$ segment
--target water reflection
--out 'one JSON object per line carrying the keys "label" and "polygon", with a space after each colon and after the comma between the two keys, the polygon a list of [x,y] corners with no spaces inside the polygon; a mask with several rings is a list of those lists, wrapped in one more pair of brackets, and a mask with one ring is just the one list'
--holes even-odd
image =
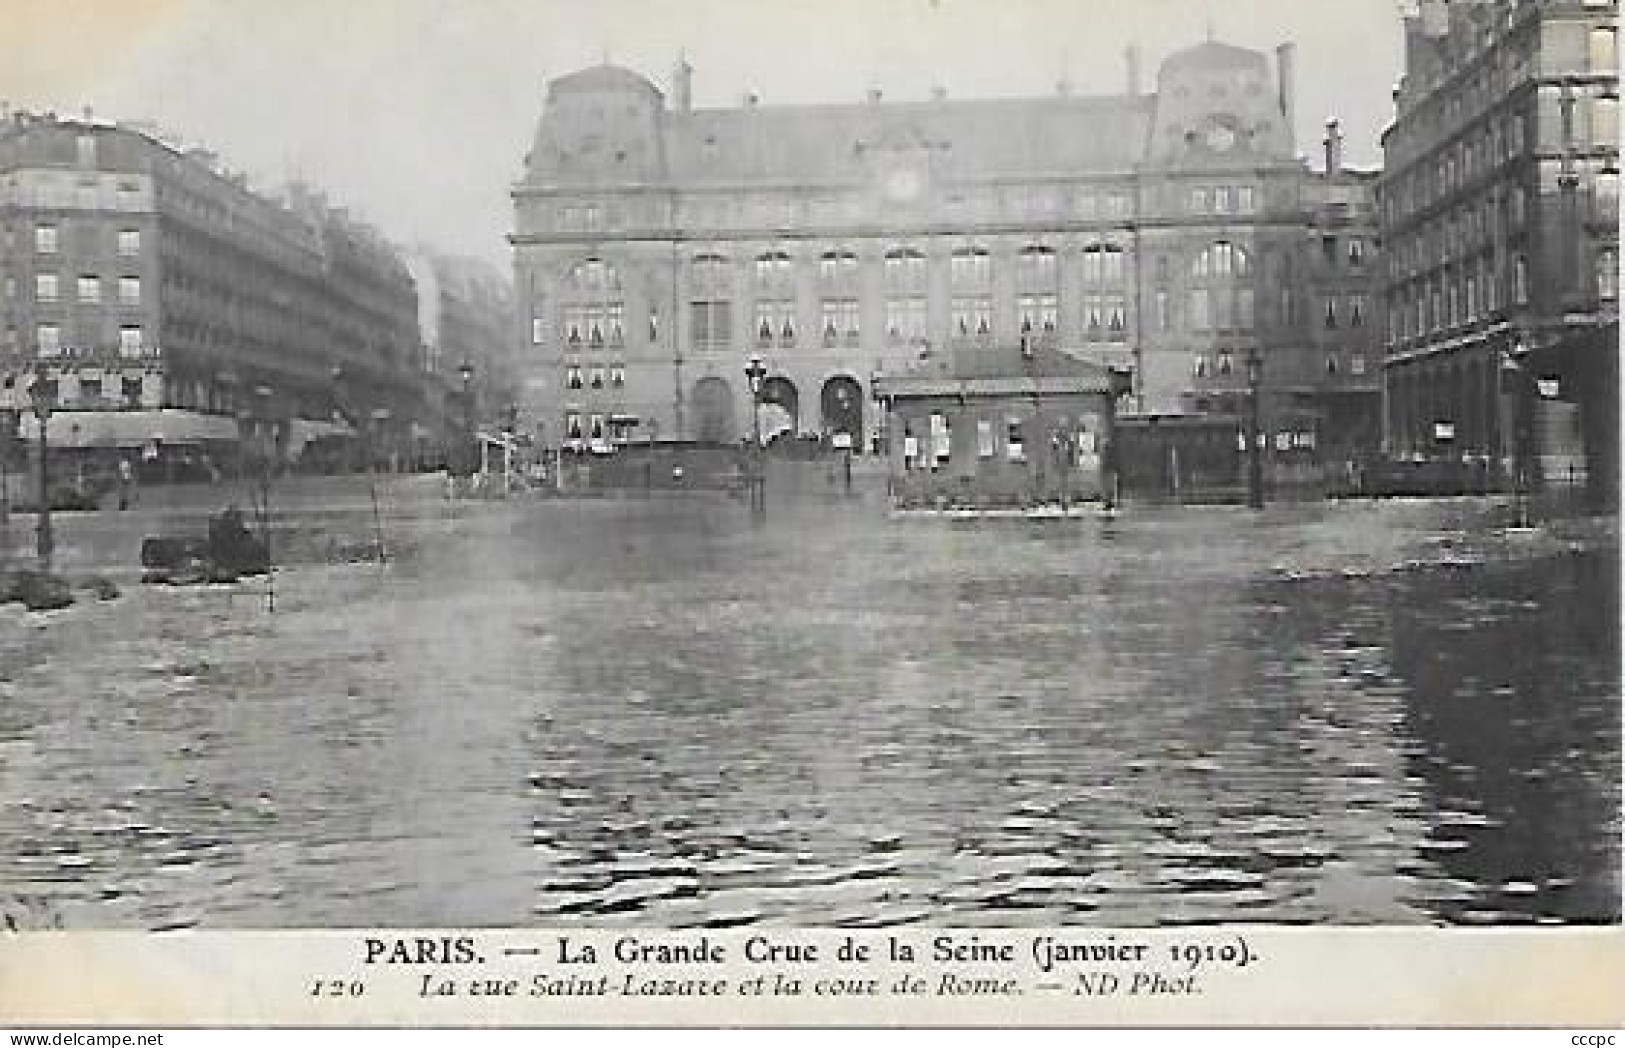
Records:
{"label": "water reflection", "polygon": [[1618,609],[1605,554],[1509,553],[1452,507],[1321,507],[1273,510],[1260,523],[1238,511],[1141,513],[1102,527],[890,523],[812,502],[753,530],[733,505],[637,502],[398,513],[391,566],[320,564],[322,544],[367,535],[364,512],[290,527],[281,548],[310,554],[280,576],[277,614],[247,590],[147,590],[50,619],[0,618],[0,845],[15,856],[0,893],[93,926],[610,923],[720,926],[766,921],[840,925],[1065,923],[1618,921]]}

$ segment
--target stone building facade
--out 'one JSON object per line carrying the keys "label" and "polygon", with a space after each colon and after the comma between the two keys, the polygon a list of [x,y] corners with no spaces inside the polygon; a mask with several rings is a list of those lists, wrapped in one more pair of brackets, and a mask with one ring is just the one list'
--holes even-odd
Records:
{"label": "stone building facade", "polygon": [[305,439],[333,432],[335,413],[369,419],[385,442],[428,420],[414,283],[398,253],[377,234],[309,189],[295,187],[280,201],[255,192],[203,150],[180,151],[139,128],[101,121],[19,113],[0,123],[0,399],[30,428],[26,390],[42,365],[57,391],[56,436],[156,451],[254,441],[263,453],[291,456]]}
{"label": "stone building facade", "polygon": [[[763,393],[766,430],[850,437],[856,447],[872,447],[878,428],[874,381],[932,358],[1006,351],[1023,341],[1134,375],[1126,414],[1224,417],[1244,390],[1243,359],[1254,350],[1264,357],[1268,399],[1312,420],[1330,417],[1321,401],[1344,403],[1357,385],[1376,403],[1375,343],[1364,367],[1329,372],[1305,256],[1318,250],[1328,198],[1293,142],[1294,61],[1290,43],[1270,57],[1210,40],[1169,57],[1145,91],[1132,50],[1122,93],[1005,99],[892,101],[877,93],[848,105],[769,105],[752,96],[733,108],[694,107],[691,69],[679,64],[668,97],[641,75],[605,64],[552,81],[521,180],[513,187],[516,292],[523,320],[529,407],[569,443],[610,444],[619,437],[736,441],[750,428],[746,359],[759,353],[769,370]],[[1335,175],[1337,192],[1358,194],[1368,180]]]}
{"label": "stone building facade", "polygon": [[477,423],[512,423],[511,413],[521,400],[517,353],[519,343],[510,274],[483,260],[454,256],[423,247],[406,259],[418,289],[419,325],[424,351],[424,368],[454,417],[466,421],[461,368],[470,368],[472,404],[466,406]]}
{"label": "stone building facade", "polygon": [[1619,100],[1617,3],[1607,0],[1477,2],[1424,0],[1405,22],[1406,69],[1395,96],[1396,118],[1384,136],[1385,168],[1378,191],[1386,261],[1385,304],[1389,351],[1385,368],[1387,444],[1399,455],[1472,457],[1495,462],[1501,475],[1525,485],[1583,470],[1601,497],[1617,497]]}

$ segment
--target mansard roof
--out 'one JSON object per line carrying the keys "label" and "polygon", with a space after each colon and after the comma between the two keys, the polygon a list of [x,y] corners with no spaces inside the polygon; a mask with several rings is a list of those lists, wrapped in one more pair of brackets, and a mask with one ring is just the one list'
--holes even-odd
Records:
{"label": "mansard roof", "polygon": [[1154,100],[1140,96],[1058,97],[808,106],[751,105],[741,108],[699,110],[667,121],[667,157],[675,180],[781,179],[807,181],[849,179],[867,154],[916,154],[928,158],[933,171],[949,177],[1033,176],[1047,173],[1126,173],[1141,161]]}
{"label": "mansard roof", "polygon": [[660,96],[661,92],[646,78],[626,68],[608,63],[603,63],[554,79],[549,86],[550,93],[557,94],[580,93],[622,93],[633,92]]}
{"label": "mansard roof", "polygon": [[1171,54],[1160,67],[1162,72],[1174,71],[1191,68],[1233,68],[1239,66],[1267,65],[1267,57],[1261,52],[1213,40],[1206,41]]}

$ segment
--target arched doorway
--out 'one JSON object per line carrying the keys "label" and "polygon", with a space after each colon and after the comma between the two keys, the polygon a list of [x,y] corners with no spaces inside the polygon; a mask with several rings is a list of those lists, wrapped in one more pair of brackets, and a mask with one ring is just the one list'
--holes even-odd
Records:
{"label": "arched doorway", "polygon": [[735,420],[734,401],[731,389],[726,380],[716,377],[707,377],[696,381],[693,391],[694,440],[703,443],[732,443],[737,440],[739,431]]}
{"label": "arched doorway", "polygon": [[824,432],[833,437],[844,433],[850,438],[852,447],[861,448],[864,430],[863,425],[864,399],[861,387],[856,380],[848,376],[833,376],[824,383],[820,397],[820,406]]}
{"label": "arched doorway", "polygon": [[764,382],[761,391],[760,423],[762,440],[769,441],[780,434],[788,432],[792,437],[798,433],[799,417],[799,397],[795,385],[788,379],[782,376],[773,376]]}

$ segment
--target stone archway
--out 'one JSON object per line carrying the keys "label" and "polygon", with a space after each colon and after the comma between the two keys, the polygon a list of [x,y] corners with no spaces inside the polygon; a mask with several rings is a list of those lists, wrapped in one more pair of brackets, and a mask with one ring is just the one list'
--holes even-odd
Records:
{"label": "stone archway", "polygon": [[864,395],[861,387],[855,379],[845,375],[837,375],[826,380],[820,393],[820,405],[823,430],[832,437],[841,434],[846,434],[855,448],[861,447],[864,430]]}
{"label": "stone archway", "polygon": [[794,437],[799,431],[799,394],[793,382],[782,376],[772,376],[763,383],[760,396],[761,403],[760,412],[761,436],[764,441],[769,441],[785,431]]}
{"label": "stone archway", "polygon": [[701,443],[732,443],[737,440],[739,431],[736,423],[733,393],[727,381],[715,376],[698,379],[693,388],[693,425],[694,439]]}

